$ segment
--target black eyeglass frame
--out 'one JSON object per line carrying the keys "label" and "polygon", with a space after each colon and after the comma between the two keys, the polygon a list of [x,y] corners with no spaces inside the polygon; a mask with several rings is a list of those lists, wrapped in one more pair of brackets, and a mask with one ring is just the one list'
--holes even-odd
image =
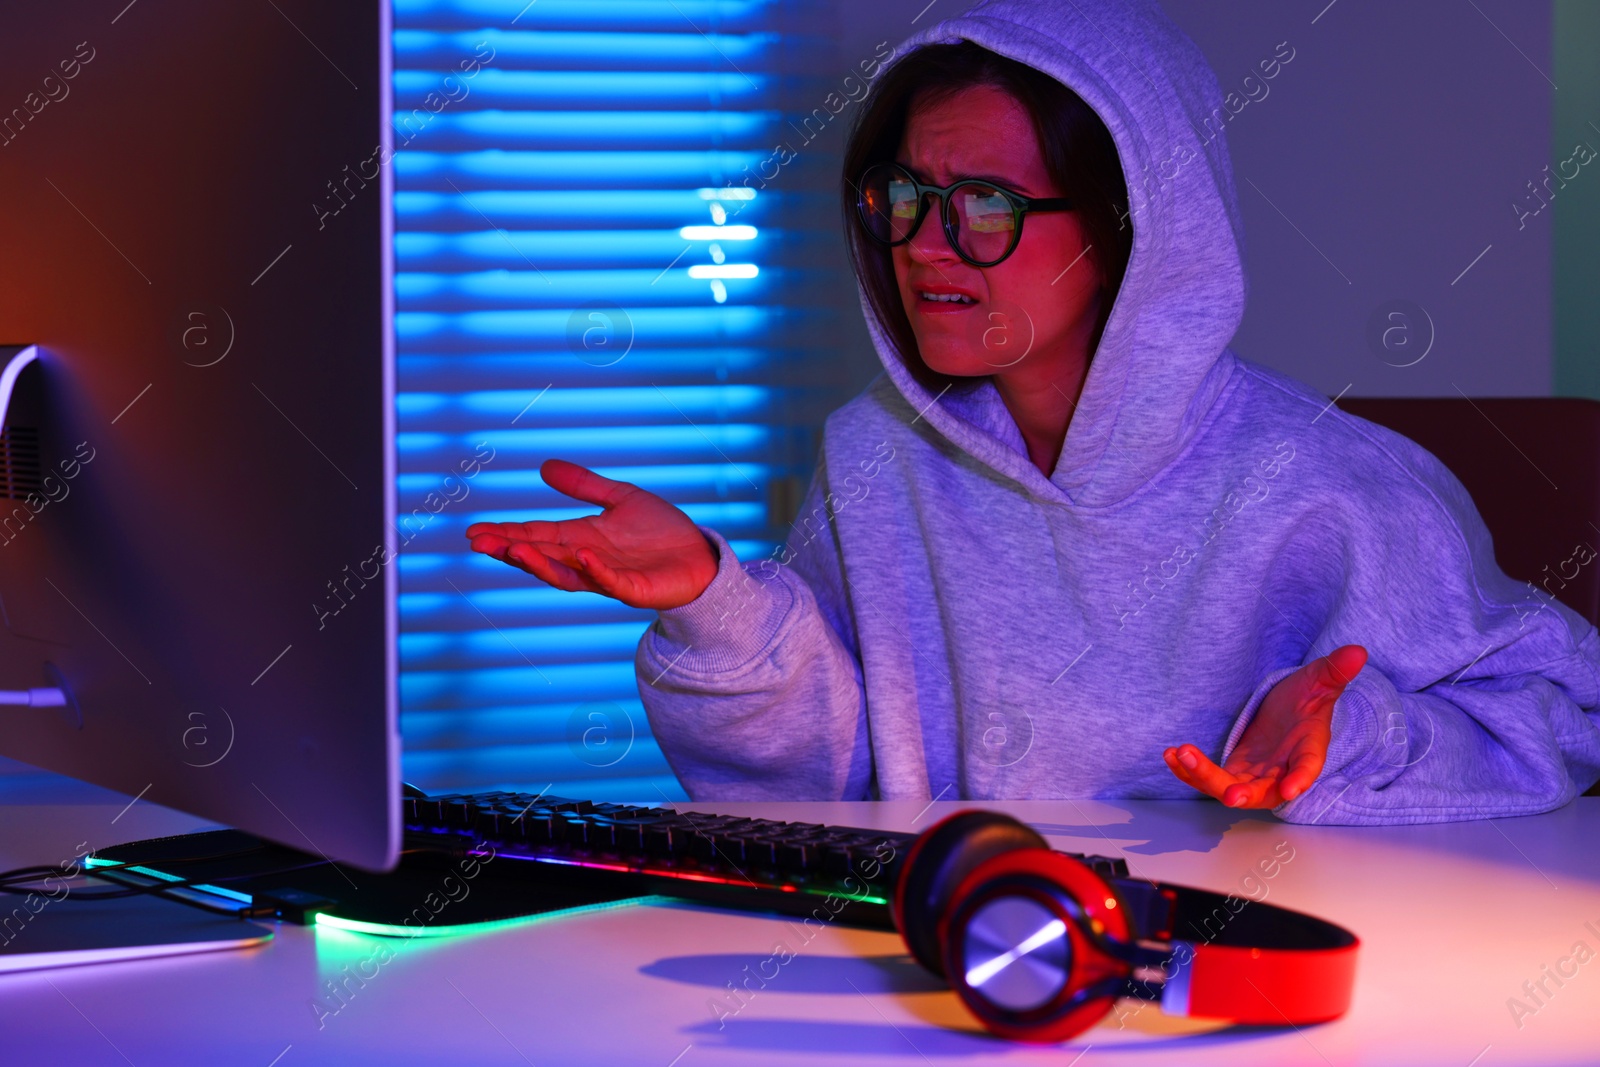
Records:
{"label": "black eyeglass frame", "polygon": [[[984,179],[972,178],[963,179],[944,187],[921,182],[905,167],[893,162],[880,162],[868,166],[857,181],[857,217],[865,234],[879,244],[892,248],[907,243],[914,237],[927,214],[927,193],[939,194],[941,207],[940,214],[943,231],[951,248],[964,261],[976,267],[990,267],[1002,262],[1015,250],[1021,238],[1025,216],[1032,212],[1073,211],[1071,198],[1031,198]],[[1013,220],[1012,239],[1000,256],[990,261],[977,260],[967,254],[960,245],[954,223],[951,197],[956,190],[969,185],[993,189],[1005,197],[1012,210]],[[874,232],[868,217],[863,189],[870,174],[878,168],[885,168],[903,174],[915,190],[917,198],[917,213],[905,236],[897,240],[886,240]]]}

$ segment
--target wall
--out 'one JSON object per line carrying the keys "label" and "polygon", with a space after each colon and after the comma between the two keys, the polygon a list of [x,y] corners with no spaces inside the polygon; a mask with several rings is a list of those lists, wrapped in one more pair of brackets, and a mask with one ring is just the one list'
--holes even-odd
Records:
{"label": "wall", "polygon": [[[1590,174],[1591,164],[1552,202],[1554,282],[1554,394],[1600,398],[1600,301],[1595,298],[1600,286],[1600,175]],[[1554,18],[1554,51],[1552,79],[1562,88],[1553,95],[1552,159],[1567,159],[1579,141],[1600,150],[1600,22],[1600,5],[1590,0],[1556,0]]]}
{"label": "wall", "polygon": [[[1206,53],[1225,92],[1235,87],[1285,40],[1296,55],[1226,130],[1243,210],[1250,292],[1245,319],[1233,345],[1237,353],[1307,381],[1330,395],[1519,395],[1548,395],[1552,384],[1551,208],[1520,220],[1511,206],[1528,188],[1563,157],[1551,156],[1552,5],[1524,0],[1408,0],[1404,5],[1367,0],[1229,0],[1166,0],[1164,7]],[[883,0],[848,8],[840,39],[844,54],[867,53],[879,39],[897,43],[932,20],[957,14],[966,5],[950,0]],[[1410,350],[1369,344],[1369,325],[1396,299],[1414,304]],[[859,321],[852,341],[874,368],[878,364]],[[1571,193],[1600,185],[1585,166]],[[1430,319],[1434,337],[1425,357],[1405,367],[1423,347]],[[1593,48],[1572,62],[1593,71]]]}

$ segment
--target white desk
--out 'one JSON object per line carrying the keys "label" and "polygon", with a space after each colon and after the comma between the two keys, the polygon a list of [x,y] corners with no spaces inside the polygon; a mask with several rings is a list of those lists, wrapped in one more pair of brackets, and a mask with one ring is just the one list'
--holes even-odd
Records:
{"label": "white desk", "polygon": [[[997,805],[1039,826],[1058,848],[1124,856],[1139,875],[1226,891],[1285,840],[1295,855],[1268,883],[1267,900],[1342,922],[1363,938],[1354,1006],[1340,1021],[1304,1029],[1238,1028],[1162,1016],[1154,1006],[1111,1016],[1073,1042],[1050,1048],[1009,1045],[984,1036],[953,997],[907,959],[895,935],[840,927],[823,930],[808,945],[786,919],[681,905],[636,905],[453,938],[401,941],[281,925],[273,942],[257,949],[0,976],[0,1064],[216,1064],[295,1067],[311,1064],[632,1065],[679,1067],[756,1063],[985,1064],[992,1062],[1054,1064],[1439,1064],[1451,1067],[1600,1062],[1600,956],[1587,962],[1518,1027],[1506,1002],[1581,942],[1599,952],[1600,888],[1600,798],[1587,798],[1540,817],[1384,830],[1288,826],[1263,813],[1237,813],[1213,803],[1061,801]],[[194,818],[87,787],[72,793],[57,786],[33,802],[0,807],[0,862],[6,867],[65,860],[84,839],[98,846],[200,827]],[[700,809],[908,831],[962,805],[885,804],[690,805]],[[345,965],[372,959],[380,942],[396,953],[320,1030],[311,1002]],[[780,940],[797,955],[720,1028],[708,1003],[770,958]]]}

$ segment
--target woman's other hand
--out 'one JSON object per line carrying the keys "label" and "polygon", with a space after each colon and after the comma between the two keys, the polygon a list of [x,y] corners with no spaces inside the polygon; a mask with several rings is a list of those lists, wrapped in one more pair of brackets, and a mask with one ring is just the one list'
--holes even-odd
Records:
{"label": "woman's other hand", "polygon": [[634,607],[660,610],[680,606],[696,599],[716,575],[719,563],[714,547],[683,511],[656,495],[628,483],[606,478],[584,467],[559,459],[548,460],[539,468],[545,483],[563,495],[601,506],[602,513],[570,520],[520,523],[474,523],[466,529],[471,548],[519,568],[562,590],[600,592]]}
{"label": "woman's other hand", "polygon": [[1280,680],[1265,698],[1223,767],[1219,767],[1194,745],[1186,744],[1164,750],[1165,763],[1180,780],[1234,808],[1274,808],[1305,792],[1321,773],[1331,737],[1331,716],[1337,698],[1366,662],[1367,652],[1361,645],[1344,645]]}

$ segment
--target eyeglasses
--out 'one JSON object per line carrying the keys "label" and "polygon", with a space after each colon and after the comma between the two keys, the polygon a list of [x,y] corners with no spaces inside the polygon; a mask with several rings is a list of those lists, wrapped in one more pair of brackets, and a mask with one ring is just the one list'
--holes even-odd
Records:
{"label": "eyeglasses", "polygon": [[911,241],[927,212],[927,194],[940,196],[942,226],[952,248],[967,263],[981,268],[996,265],[1012,253],[1020,239],[1024,216],[1029,212],[1073,210],[1068,198],[1030,198],[982,180],[965,179],[944,187],[919,182],[905,168],[893,163],[879,163],[866,168],[857,184],[857,213],[868,237],[891,247]]}

